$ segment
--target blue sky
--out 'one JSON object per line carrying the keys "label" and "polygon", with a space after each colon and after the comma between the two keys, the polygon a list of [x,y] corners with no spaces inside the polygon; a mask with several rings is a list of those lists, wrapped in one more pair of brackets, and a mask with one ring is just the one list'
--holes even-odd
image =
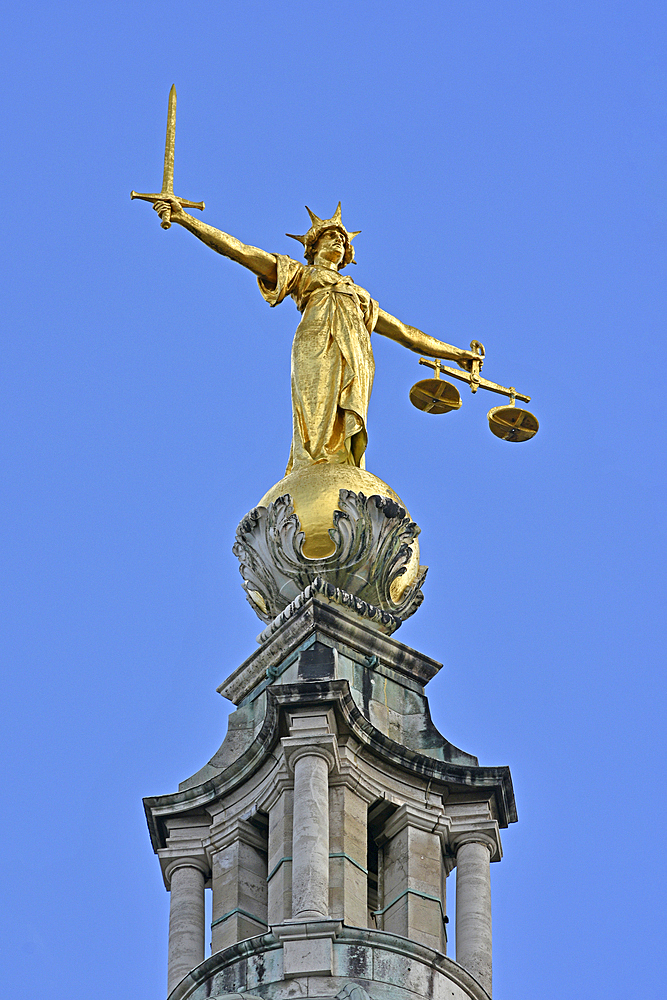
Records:
{"label": "blue sky", "polygon": [[487,763],[511,765],[520,821],[504,834],[505,859],[493,868],[495,992],[497,998],[615,1000],[663,998],[665,805],[657,780],[664,767],[664,416],[662,371],[667,257],[666,26],[664,4],[611,2],[282,3],[83,3],[75,1],[5,10],[2,57],[4,339],[2,373],[2,624],[4,675],[1,976],[8,997],[23,991],[66,1000],[165,996],[168,901],[145,827],[140,797],[169,791],[208,760],[223,738],[228,707],[214,689],[254,648],[260,625],[244,599],[231,546],[236,523],[283,474],[290,443],[289,352],[298,316],[291,302],[269,311],[251,276],[175,227],[164,233],[149,206],[129,200],[129,189],[155,191],[160,185],[168,90],[178,86],[175,192],[207,203],[204,220],[269,251],[299,253],[283,233],[306,231],[305,203],[325,217],[341,198],[347,228],[361,231],[353,276],[387,311],[437,337],[465,348],[475,338],[486,344],[485,376],[529,394],[542,428],[531,444],[508,445],[489,434],[485,413],[499,398],[463,392],[463,409],[442,417],[421,414],[408,403],[410,385],[425,374],[414,355],[378,336],[367,467],[397,490],[422,528],[422,561],[430,566],[424,605],[396,637],[445,663],[429,690],[434,720],[447,738]]}

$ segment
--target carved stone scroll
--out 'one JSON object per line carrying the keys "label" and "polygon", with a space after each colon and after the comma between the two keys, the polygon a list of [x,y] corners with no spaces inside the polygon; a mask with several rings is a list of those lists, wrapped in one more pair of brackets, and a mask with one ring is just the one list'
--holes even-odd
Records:
{"label": "carved stone scroll", "polygon": [[407,572],[413,553],[413,546],[420,530],[398,503],[386,497],[370,496],[341,489],[339,496],[340,509],[333,513],[334,527],[328,531],[336,547],[332,554],[324,558],[310,559],[303,555],[304,534],[289,495],[280,497],[266,507],[255,508],[243,518],[237,529],[233,550],[238,559],[247,599],[260,619],[269,624],[313,582],[318,579],[396,618],[399,623],[413,614],[423,601],[422,585],[428,568],[419,566],[412,581],[403,590],[395,584]]}

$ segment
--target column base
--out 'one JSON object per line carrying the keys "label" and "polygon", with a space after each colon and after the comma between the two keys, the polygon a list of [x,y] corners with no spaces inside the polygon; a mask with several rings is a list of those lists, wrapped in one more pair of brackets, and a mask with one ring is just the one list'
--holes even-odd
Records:
{"label": "column base", "polygon": [[316,919],[305,921],[292,921],[272,926],[271,930],[274,936],[283,943],[283,977],[287,979],[308,975],[320,976],[331,975],[333,967],[333,942],[343,926],[340,921]]}

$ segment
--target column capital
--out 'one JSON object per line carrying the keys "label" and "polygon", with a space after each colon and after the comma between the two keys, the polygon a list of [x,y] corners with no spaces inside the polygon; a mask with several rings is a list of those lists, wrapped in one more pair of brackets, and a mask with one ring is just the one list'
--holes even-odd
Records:
{"label": "column capital", "polygon": [[190,867],[200,871],[203,875],[205,880],[209,880],[211,873],[211,869],[209,861],[204,851],[195,855],[174,855],[176,853],[167,849],[159,852],[160,859],[166,888],[170,889],[173,872],[180,868]]}
{"label": "column capital", "polygon": [[456,851],[460,845],[466,842],[476,842],[484,844],[490,848],[491,861],[500,861],[502,857],[502,847],[498,822],[491,810],[490,802],[486,801],[474,801],[452,802],[446,802],[446,810],[451,818],[449,842],[451,848]]}
{"label": "column capital", "polygon": [[340,768],[340,761],[336,736],[332,734],[304,737],[284,737],[281,741],[288,769],[293,775],[296,762],[303,757],[320,757],[327,762],[329,772],[337,773]]}
{"label": "column capital", "polygon": [[454,833],[450,838],[450,845],[456,854],[458,854],[459,849],[466,844],[477,843],[486,847],[489,851],[490,861],[502,857],[502,852],[499,837],[496,831],[471,830],[458,833]]}

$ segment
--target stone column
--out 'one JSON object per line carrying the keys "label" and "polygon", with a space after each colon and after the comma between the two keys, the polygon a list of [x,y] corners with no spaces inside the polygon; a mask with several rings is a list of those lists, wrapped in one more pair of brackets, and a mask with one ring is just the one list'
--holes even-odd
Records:
{"label": "stone column", "polygon": [[490,860],[495,851],[495,845],[492,839],[481,834],[458,838],[455,844],[456,856],[456,961],[475,977],[490,996],[492,987],[492,935],[490,869]]}
{"label": "stone column", "polygon": [[170,894],[169,942],[168,949],[168,995],[186,974],[202,962],[204,958],[204,890],[206,874],[203,866],[193,859],[184,859],[171,862],[166,868],[165,877],[169,880]]}
{"label": "stone column", "polygon": [[327,918],[328,914],[329,892],[329,816],[328,783],[329,761],[325,755],[314,754],[306,749],[293,761],[294,771],[294,798],[292,864],[292,920]]}
{"label": "stone column", "polygon": [[317,716],[296,716],[292,721],[291,731],[307,732],[308,736],[283,738],[282,743],[288,765],[294,776],[292,847],[292,921],[327,919],[329,913],[329,770],[339,767],[336,737],[330,733],[328,715]]}

